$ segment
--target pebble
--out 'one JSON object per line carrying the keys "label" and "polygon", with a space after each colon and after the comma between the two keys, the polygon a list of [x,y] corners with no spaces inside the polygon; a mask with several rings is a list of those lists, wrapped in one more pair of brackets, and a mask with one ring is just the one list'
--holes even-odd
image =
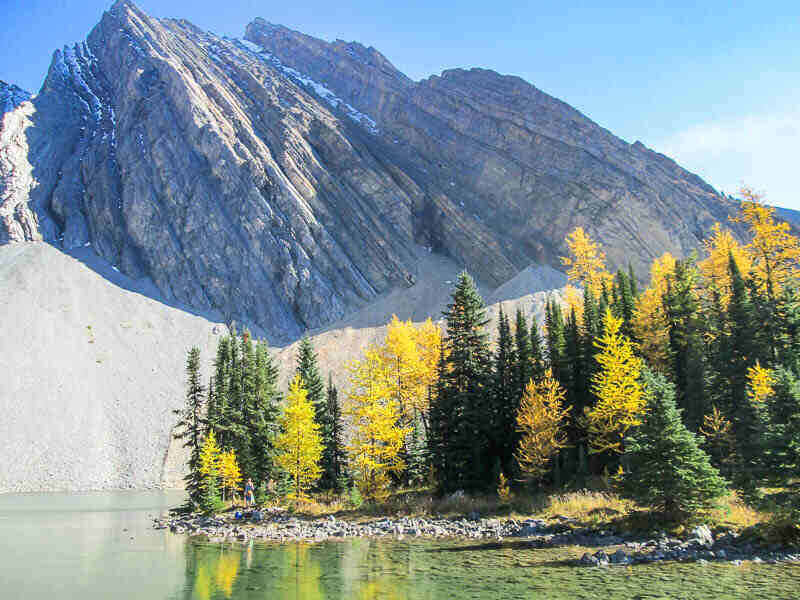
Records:
{"label": "pebble", "polygon": [[[600,547],[595,554],[585,553],[575,564],[598,567],[647,563],[669,560],[701,563],[726,561],[738,566],[745,560],[759,563],[800,562],[798,551],[775,546],[755,548],[751,542],[742,543],[735,532],[724,532],[716,537],[706,525],[693,529],[686,540],[671,538],[662,532],[653,538],[620,534],[613,531],[584,528],[571,529],[568,523],[574,523],[565,517],[558,517],[549,522],[539,519],[484,519],[474,512],[459,518],[421,517],[381,518],[356,523],[330,516],[302,520],[275,506],[245,513],[241,521],[224,514],[211,517],[195,515],[153,520],[154,529],[168,529],[174,533],[201,537],[213,543],[254,540],[279,542],[301,540],[319,542],[325,540],[358,537],[391,537],[402,541],[406,536],[440,538],[489,539],[496,541],[511,537],[526,538],[523,544],[531,548],[547,548],[561,546]],[[601,549],[612,546],[617,547],[614,551]]]}

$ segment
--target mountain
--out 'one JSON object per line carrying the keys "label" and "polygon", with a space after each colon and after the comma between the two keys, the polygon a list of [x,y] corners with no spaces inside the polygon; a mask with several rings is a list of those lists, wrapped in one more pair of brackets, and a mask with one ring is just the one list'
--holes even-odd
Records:
{"label": "mountain", "polygon": [[775,207],[776,217],[789,223],[796,229],[800,229],[800,211],[797,210],[779,207]]}
{"label": "mountain", "polygon": [[21,103],[30,99],[31,94],[15,85],[9,84],[1,80],[0,81],[0,117],[7,112],[14,110]]}
{"label": "mountain", "polygon": [[420,276],[414,247],[421,245],[448,256],[495,287],[533,263],[557,265],[566,232],[581,225],[604,244],[613,267],[631,263],[642,276],[650,258],[665,251],[682,254],[696,248],[713,221],[726,220],[734,206],[696,176],[639,143],[627,144],[567,105],[518,78],[478,69],[456,69],[414,83],[374,49],[339,41],[328,43],[258,19],[248,25],[244,41],[219,38],[182,20],[152,19],[130,2],[116,2],[82,43],[56,51],[40,94],[5,116],[0,139],[0,243],[43,239],[67,249],[91,245],[95,252],[132,278],[150,277],[165,298],[251,325],[275,343],[291,341],[307,329],[324,326],[373,301],[379,294],[407,286]]}
{"label": "mountain", "polygon": [[0,128],[0,292],[4,335],[0,337],[0,452],[9,468],[0,471],[0,491],[144,487],[177,482],[182,466],[180,446],[170,437],[174,410],[183,404],[183,364],[190,345],[201,346],[206,369],[217,338],[233,320],[270,340],[285,380],[291,371],[299,335],[310,332],[324,368],[342,381],[342,365],[382,335],[392,313],[404,319],[439,318],[458,272],[466,266],[477,278],[493,314],[521,307],[529,317],[540,318],[548,289],[564,286],[565,276],[557,271],[566,233],[580,225],[603,244],[612,267],[632,265],[643,278],[650,258],[666,251],[682,255],[696,248],[714,221],[726,221],[736,205],[667,157],[615,137],[576,110],[518,78],[478,69],[454,69],[418,82],[407,78],[376,50],[353,42],[326,42],[256,18],[240,40],[221,38],[181,20],[151,18],[130,2],[120,1],[107,11],[85,41],[56,51],[41,90],[34,97],[3,83]]}

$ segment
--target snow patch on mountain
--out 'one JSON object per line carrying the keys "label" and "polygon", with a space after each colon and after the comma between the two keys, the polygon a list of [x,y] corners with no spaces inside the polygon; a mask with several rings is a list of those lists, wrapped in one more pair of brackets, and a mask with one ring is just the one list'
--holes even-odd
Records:
{"label": "snow patch on mountain", "polygon": [[352,120],[360,124],[373,134],[378,134],[379,130],[375,121],[367,115],[357,110],[351,105],[340,98],[324,85],[315,81],[293,68],[286,66],[275,56],[254,43],[244,39],[234,39],[233,42],[261,60],[271,64],[294,81],[306,89],[311,89],[313,93],[335,109],[341,110]]}

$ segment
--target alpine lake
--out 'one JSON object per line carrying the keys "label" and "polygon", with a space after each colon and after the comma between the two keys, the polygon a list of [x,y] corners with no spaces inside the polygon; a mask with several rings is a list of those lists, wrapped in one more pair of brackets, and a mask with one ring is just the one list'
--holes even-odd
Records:
{"label": "alpine lake", "polygon": [[225,599],[421,599],[460,598],[483,599],[658,599],[800,598],[800,564],[660,563],[600,568],[575,566],[571,561],[581,556],[586,548],[531,549],[516,539],[497,541],[365,538],[315,543],[263,544],[210,544],[152,527],[152,520],[183,500],[181,493],[157,491],[71,494],[0,494],[0,598],[7,599]]}

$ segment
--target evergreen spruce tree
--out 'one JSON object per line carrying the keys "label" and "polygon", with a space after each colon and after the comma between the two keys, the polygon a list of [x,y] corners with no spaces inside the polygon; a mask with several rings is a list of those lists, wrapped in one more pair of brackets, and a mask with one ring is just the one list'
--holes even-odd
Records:
{"label": "evergreen spruce tree", "polygon": [[777,328],[779,332],[778,363],[796,373],[800,373],[800,292],[795,288],[790,287],[783,291],[780,300],[780,307]]}
{"label": "evergreen spruce tree", "polygon": [[763,346],[759,348],[759,317],[755,313],[746,284],[732,255],[729,255],[729,271],[731,278],[731,296],[728,304],[719,354],[718,367],[720,374],[718,384],[722,391],[721,408],[734,424],[736,468],[733,473],[733,484],[748,495],[755,492],[763,469],[762,459],[763,441],[762,437],[763,417],[758,407],[751,403],[747,395],[747,370],[758,360],[769,356],[769,350]]}
{"label": "evergreen spruce tree", "polygon": [[[768,399],[764,411],[766,415],[763,439],[764,483],[778,487],[791,487],[788,482],[795,482],[800,478],[800,381],[795,373],[784,367],[779,367],[772,372],[773,382],[773,392]],[[793,487],[797,489],[796,482]]]}
{"label": "evergreen spruce tree", "polygon": [[642,424],[631,430],[625,444],[625,462],[627,469],[622,478],[621,494],[643,505],[654,507],[670,519],[681,520],[700,511],[712,508],[715,500],[725,494],[726,483],[710,463],[707,455],[699,448],[697,439],[682,422],[680,412],[675,403],[675,388],[662,376],[647,370],[643,371],[647,402],[646,416]]}
{"label": "evergreen spruce tree", "polygon": [[[569,375],[569,383],[566,389],[567,406],[573,407],[571,412],[583,414],[583,407],[588,405],[590,401],[590,380],[587,376],[583,341],[577,315],[573,308],[567,320],[565,335],[565,361],[568,367]],[[570,416],[566,429],[566,447],[570,448],[570,452],[563,452],[565,460],[571,456],[576,469],[579,462],[577,454],[577,447],[585,436],[583,429],[578,425],[578,419],[574,416]],[[559,456],[554,457],[554,466],[559,466]]]}
{"label": "evergreen spruce tree", "polygon": [[[320,426],[320,432],[324,449],[332,447],[330,419],[328,408],[324,382],[319,370],[318,358],[310,338],[303,337],[299,345],[296,364],[296,375],[300,376],[303,386],[308,392],[307,398],[314,408],[315,414],[315,420]],[[337,483],[326,475],[325,464],[320,464],[324,474],[316,483],[316,489],[332,489]]]}
{"label": "evergreen spruce tree", "polygon": [[239,373],[240,383],[239,420],[237,424],[237,433],[233,448],[235,450],[244,479],[257,477],[256,468],[256,458],[253,447],[256,419],[256,385],[257,387],[255,350],[249,330],[245,329],[239,340],[240,350],[240,366]]}
{"label": "evergreen spruce tree", "polygon": [[241,448],[247,445],[247,432],[244,422],[244,416],[242,408],[244,397],[242,386],[242,368],[241,349],[237,332],[235,326],[232,326],[229,348],[229,360],[227,372],[228,378],[227,389],[228,393],[225,403],[225,411],[223,433],[224,433],[222,447],[233,449],[238,454]]}
{"label": "evergreen spruce tree", "polygon": [[704,327],[698,301],[694,290],[697,274],[693,258],[677,261],[673,275],[668,278],[667,291],[664,298],[669,330],[669,352],[672,375],[678,395],[678,402],[688,426],[694,431],[698,430],[708,407],[705,400],[705,350],[703,337]]}
{"label": "evergreen spruce tree", "polygon": [[635,303],[639,296],[638,284],[633,269],[632,265],[629,261],[628,266],[628,279],[630,294],[633,299]]}
{"label": "evergreen spruce tree", "polygon": [[268,350],[266,343],[260,342],[255,346],[254,392],[249,410],[250,418],[248,425],[250,444],[250,454],[253,466],[253,478],[257,485],[262,484],[276,475],[274,461],[275,450],[274,446],[278,431],[279,406],[281,397],[278,387],[278,368]]}
{"label": "evergreen spruce tree", "polygon": [[446,360],[445,339],[440,347],[439,359],[437,365],[437,376],[435,388],[429,402],[427,442],[429,461],[435,477],[439,491],[444,491],[456,483],[457,476],[451,451],[450,443],[454,436],[455,424],[451,412],[454,407],[454,395],[446,384],[445,378],[448,368]]}
{"label": "evergreen spruce tree", "polygon": [[586,438],[586,432],[581,422],[585,409],[592,406],[594,399],[590,383],[598,370],[598,364],[596,358],[598,351],[596,340],[603,334],[602,314],[594,293],[588,287],[584,289],[584,303],[583,322],[580,331],[580,341],[582,366],[581,370],[582,378],[574,394],[574,402],[570,417],[569,433],[571,441],[574,445],[574,454],[576,467],[580,477],[588,476],[588,466],[587,457],[589,453]]}
{"label": "evergreen spruce tree", "polygon": [[447,491],[462,489],[469,491],[487,489],[491,484],[491,469],[497,457],[490,454],[488,442],[490,435],[486,417],[488,411],[487,398],[490,388],[490,354],[484,329],[487,323],[484,305],[473,280],[466,272],[462,272],[444,315],[447,323],[447,332],[442,344],[449,350],[443,357],[440,373],[440,384],[431,407],[432,450],[441,489]]}
{"label": "evergreen spruce tree", "polygon": [[327,414],[329,421],[326,425],[329,429],[328,434],[329,444],[324,448],[322,461],[323,469],[323,477],[332,483],[325,484],[332,489],[341,492],[346,488],[348,481],[346,469],[347,465],[346,449],[344,443],[344,435],[341,406],[338,396],[338,389],[333,383],[330,374],[327,389]]}
{"label": "evergreen spruce tree", "polygon": [[627,275],[622,271],[618,269],[615,279],[614,285],[617,290],[617,306],[614,314],[623,319],[622,333],[634,342],[633,320],[635,312],[635,298],[632,287],[632,283]]}
{"label": "evergreen spruce tree", "polygon": [[[595,341],[603,332],[602,314],[595,297],[591,290],[587,288],[584,291],[584,308],[582,328],[580,328],[583,365],[582,371],[586,380],[590,381],[597,369],[595,357],[598,351]],[[588,406],[593,402],[588,384],[578,398],[573,413],[582,414],[583,407]]]}
{"label": "evergreen spruce tree", "polygon": [[428,474],[427,441],[424,434],[424,428],[421,416],[416,415],[411,425],[411,430],[407,437],[405,445],[406,455],[404,459],[406,467],[404,475],[406,484],[413,486],[417,486],[424,483]]}
{"label": "evergreen spruce tree", "polygon": [[175,438],[184,440],[184,447],[189,449],[190,453],[188,465],[189,469],[185,479],[190,506],[196,506],[200,504],[201,498],[203,477],[200,471],[200,460],[204,431],[206,425],[203,413],[204,388],[201,383],[200,368],[200,349],[193,346],[188,353],[186,367],[186,398],[184,408],[173,411],[179,418]]}
{"label": "evergreen spruce tree", "polygon": [[489,441],[491,454],[498,456],[503,470],[508,474],[513,466],[513,459],[516,424],[516,414],[519,403],[515,388],[515,366],[517,362],[508,318],[505,314],[501,304],[498,321],[498,334],[497,347],[494,358],[493,382],[491,414],[486,416],[491,420],[491,437]]}
{"label": "evergreen spruce tree", "polygon": [[[533,317],[530,328],[528,333],[530,342],[530,361],[532,365],[532,376],[528,378],[528,382],[532,378],[536,381],[542,380],[545,376],[546,371],[545,360],[545,354],[543,348],[543,341],[539,331],[539,327],[535,317]],[[521,391],[524,393],[524,385]]]}
{"label": "evergreen spruce tree", "polygon": [[[521,308],[517,308],[516,314],[514,340],[514,373],[513,377],[514,393],[514,398],[521,399],[528,381],[536,377],[536,372],[535,359],[533,355],[532,338],[523,312]],[[532,330],[535,334],[535,322]],[[539,353],[541,353],[541,348],[539,348]],[[537,335],[536,340],[539,341]]]}
{"label": "evergreen spruce tree", "polygon": [[320,463],[321,473],[318,488],[326,490],[342,491],[345,481],[344,472],[345,450],[343,444],[341,416],[341,410],[338,398],[338,391],[329,373],[329,378],[326,393],[326,406],[323,415],[325,420],[320,423],[320,431],[323,442],[323,451]]}
{"label": "evergreen spruce tree", "polygon": [[229,443],[229,434],[228,409],[230,382],[230,345],[231,341],[228,336],[224,336],[219,339],[214,365],[214,407],[212,411],[209,406],[208,421],[209,429],[214,431],[217,439],[222,447],[227,447]]}
{"label": "evergreen spruce tree", "polygon": [[565,348],[566,344],[565,335],[565,327],[559,303],[548,300],[546,307],[546,317],[545,321],[547,340],[547,355],[549,366],[557,380],[561,383],[562,387],[566,388],[569,383],[569,376],[565,362]]}

